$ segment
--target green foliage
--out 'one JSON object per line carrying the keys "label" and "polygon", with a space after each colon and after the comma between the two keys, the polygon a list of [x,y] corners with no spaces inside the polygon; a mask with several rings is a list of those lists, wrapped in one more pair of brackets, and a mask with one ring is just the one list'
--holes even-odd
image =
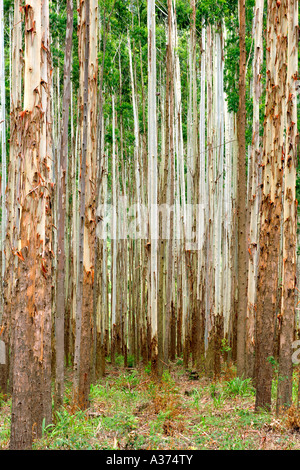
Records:
{"label": "green foliage", "polygon": [[[160,382],[152,382],[143,371],[133,370],[131,374],[120,370],[118,375],[113,367],[111,375],[109,368],[106,378],[91,386],[90,401],[92,406],[86,411],[74,411],[69,396],[72,391],[72,382],[66,382],[66,395],[63,407],[54,413],[52,425],[46,426],[44,421],[42,438],[34,442],[34,449],[74,450],[85,449],[106,450],[121,449],[127,450],[150,449],[175,449],[188,447],[192,449],[218,449],[222,450],[253,449],[261,448],[261,431],[265,432],[265,426],[272,424],[273,414],[265,412],[254,413],[254,396],[251,382],[235,379],[229,382],[213,382],[208,385],[206,379],[200,379],[198,386],[183,394],[180,385],[186,386],[180,377],[181,367],[174,367],[171,372],[166,371]],[[9,446],[10,428],[10,401],[0,409],[0,450],[5,449]],[[289,448],[297,445],[291,433],[284,433],[283,420],[278,422],[283,430],[278,436],[270,432],[271,444],[281,448]],[[295,371],[294,381],[296,386],[298,375]],[[239,400],[234,399],[239,396]]]}
{"label": "green foliage", "polygon": [[192,11],[189,0],[177,0],[176,3],[176,10],[177,24],[179,29],[182,30],[188,29],[190,26],[190,19]]}
{"label": "green foliage", "polygon": [[214,404],[214,407],[217,408],[221,405],[224,399],[220,385],[220,384],[214,382],[210,384],[209,388],[209,392]]}
{"label": "green foliage", "polygon": [[267,359],[267,361],[271,364],[274,371],[276,374],[278,371],[279,364],[278,362],[273,356],[269,356]]}
{"label": "green foliage", "polygon": [[116,354],[115,360],[115,364],[118,366],[123,366],[124,364],[124,357],[121,355]]}
{"label": "green foliage", "polygon": [[129,354],[131,355],[128,355],[127,360],[128,367],[134,367],[136,362],[135,357],[133,354]]}
{"label": "green foliage", "polygon": [[144,372],[148,375],[152,374],[151,373],[151,361],[149,361],[147,365],[145,367]]}
{"label": "green foliage", "polygon": [[0,410],[7,402],[7,398],[4,394],[0,392]]}
{"label": "green foliage", "polygon": [[165,370],[162,375],[162,383],[163,383],[170,387],[174,387],[175,386],[175,382],[174,378],[173,378],[168,370]]}
{"label": "green foliage", "polygon": [[219,24],[227,13],[234,7],[235,1],[221,0],[203,0],[197,4],[197,23],[198,27],[201,27],[203,20],[207,24]]}
{"label": "green foliage", "polygon": [[202,396],[201,390],[197,388],[194,388],[192,392],[193,403],[195,407],[199,410],[199,402]]}
{"label": "green foliage", "polygon": [[[88,449],[91,448],[90,442],[95,434],[96,424],[98,424],[99,420],[94,421],[88,418],[87,412],[79,411],[73,414],[63,408],[59,411],[56,411],[54,415],[54,423],[47,426],[43,425],[43,434],[42,439],[34,443],[33,449],[46,448],[72,450],[76,450],[84,448]],[[93,446],[94,449],[98,449],[101,447],[95,442]]]}
{"label": "green foliage", "polygon": [[176,362],[176,364],[177,366],[182,365],[183,365],[183,359],[182,358],[178,358]]}
{"label": "green foliage", "polygon": [[[239,55],[240,55],[239,40],[238,2],[234,0],[230,2],[226,2],[226,7],[224,10],[224,18],[227,34],[225,49],[224,90],[226,94],[226,98],[228,105],[228,110],[237,114],[239,103],[239,86],[238,82],[239,72]],[[252,138],[252,114],[253,110],[252,93],[250,85],[252,78],[253,41],[252,27],[253,23],[253,12],[254,0],[246,1],[246,55],[247,59],[246,82],[246,114],[247,118],[246,125],[246,147],[251,144]]]}
{"label": "green foliage", "polygon": [[225,386],[223,390],[223,393],[225,397],[234,397],[239,396],[243,397],[250,396],[255,394],[255,390],[252,384],[252,382],[251,378],[245,379],[239,378],[241,377],[237,377],[229,381],[225,382]]}
{"label": "green foliage", "polygon": [[228,340],[227,338],[223,338],[221,342],[221,351],[223,354],[231,351],[231,346],[230,348]]}
{"label": "green foliage", "polygon": [[121,412],[113,416],[103,418],[102,422],[104,429],[110,430],[114,430],[114,431],[122,434],[126,434],[138,428],[138,422],[136,417],[132,415],[129,415],[125,412]]}

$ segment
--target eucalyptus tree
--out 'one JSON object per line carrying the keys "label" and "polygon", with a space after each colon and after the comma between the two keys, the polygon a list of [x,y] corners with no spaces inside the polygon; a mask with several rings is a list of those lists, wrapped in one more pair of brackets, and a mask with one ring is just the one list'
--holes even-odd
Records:
{"label": "eucalyptus tree", "polygon": [[[6,227],[3,308],[0,337],[11,352],[10,362],[13,390],[11,448],[30,448],[33,437],[41,434],[43,417],[47,425],[51,419],[50,372],[51,345],[50,328],[53,319],[53,369],[55,405],[62,405],[64,386],[64,359],[73,358],[74,407],[88,408],[91,381],[105,374],[105,359],[108,355],[116,366],[122,353],[125,367],[142,359],[146,365],[151,358],[153,374],[162,374],[162,364],[183,354],[184,365],[203,366],[207,374],[220,374],[223,359],[237,361],[238,375],[256,376],[257,394],[256,407],[270,408],[272,369],[270,362],[276,348],[273,333],[277,329],[280,335],[278,409],[291,403],[291,348],[294,331],[295,296],[297,107],[295,102],[297,70],[297,0],[268,1],[266,37],[266,84],[264,76],[264,5],[262,0],[221,2],[121,0],[85,0],[74,3],[52,2],[51,32],[49,28],[49,2],[33,0],[26,4],[16,1],[12,24],[10,121],[5,127],[3,91],[8,82],[0,78],[1,142],[5,142],[5,129],[10,131],[7,188],[4,195],[6,162],[2,148],[2,227]],[[113,203],[112,231],[107,230],[105,203]],[[157,203],[168,207],[170,217],[159,224]],[[134,228],[123,212],[124,202],[134,208]],[[3,29],[0,22],[0,71],[4,71]],[[261,102],[266,91],[265,116],[262,120]],[[54,54],[52,81],[50,32]],[[52,317],[50,309],[52,263]],[[259,137],[263,127],[263,146]],[[143,234],[145,218],[148,232]]]}
{"label": "eucalyptus tree", "polygon": [[281,216],[282,210],[282,156],[284,152],[284,136],[287,52],[287,2],[283,0],[280,4],[276,4],[270,0],[268,4],[268,10],[266,36],[266,72],[267,76],[262,165],[262,196],[260,212],[261,223],[259,243],[260,249],[258,269],[256,331],[255,357],[256,361],[256,409],[262,408],[271,409],[271,393],[273,370],[271,359],[274,354],[274,338],[278,285],[278,272],[280,256]]}
{"label": "eucalyptus tree", "polygon": [[[13,325],[12,416],[10,449],[26,449],[31,447],[33,436],[41,437],[43,420],[48,425],[51,420],[51,371],[50,367],[51,351],[51,252],[51,143],[50,98],[49,92],[51,83],[49,27],[49,2],[29,1],[23,8],[25,25],[24,78],[24,95],[23,110],[16,116],[20,139],[15,141],[17,148],[17,157],[20,162],[18,183],[20,219],[20,227],[17,248],[14,254],[18,259],[17,266],[17,279]],[[18,61],[18,56],[13,59]]]}
{"label": "eucalyptus tree", "polygon": [[[3,0],[1,0],[0,5],[0,128],[1,162],[1,240],[1,257],[0,261],[1,265],[1,285],[0,292],[1,296],[0,303],[0,320],[2,320],[3,314],[3,284],[6,260],[4,254],[4,250],[6,230],[6,223],[7,219],[6,210],[6,181],[7,177],[6,175],[7,171],[6,166],[6,122],[5,87],[5,62],[4,39],[4,19]],[[6,353],[7,345],[1,338],[0,343],[1,350],[0,373],[0,388],[4,394],[6,393],[7,377],[7,364],[3,363],[6,361]]]}
{"label": "eucalyptus tree", "polygon": [[[289,407],[292,402],[293,368],[292,360],[295,319],[296,259],[297,231],[297,210],[296,187],[297,155],[298,132],[297,127],[297,105],[296,82],[298,75],[298,52],[297,48],[298,38],[298,0],[291,1],[282,3],[282,15],[287,18],[288,37],[287,44],[287,68],[286,87],[284,81],[282,86],[286,95],[286,137],[284,167],[283,223],[283,254],[282,287],[281,318],[279,361],[279,374],[277,404],[278,409]],[[281,45],[286,47],[286,41]]]}
{"label": "eucalyptus tree", "polygon": [[106,203],[107,195],[107,157],[104,152],[105,140],[104,101],[104,92],[103,88],[104,82],[106,51],[108,31],[112,14],[114,10],[115,0],[114,0],[111,6],[109,14],[107,18],[107,1],[104,5],[100,4],[98,23],[99,27],[99,41],[102,41],[102,58],[101,67],[99,67],[99,86],[98,101],[99,117],[97,123],[97,147],[96,170],[95,206],[96,208],[96,228],[94,246],[94,258],[95,262],[93,294],[93,349],[92,372],[92,379],[94,381],[98,372],[100,376],[104,376],[105,370],[105,338],[107,333],[105,325],[107,314],[106,302],[107,278],[106,272],[107,268],[107,256],[106,228],[103,222],[103,215],[99,208]]}
{"label": "eucalyptus tree", "polygon": [[254,43],[253,72],[253,115],[252,132],[253,134],[249,168],[250,172],[249,178],[250,178],[249,203],[249,238],[248,251],[249,255],[248,268],[248,284],[247,307],[246,332],[246,376],[254,377],[254,359],[255,327],[256,295],[258,255],[259,249],[258,243],[259,229],[259,212],[260,190],[259,186],[261,173],[260,169],[261,159],[260,124],[260,103],[262,91],[261,75],[263,62],[263,40],[262,36],[264,9],[264,2],[261,0],[256,0],[253,23]]}
{"label": "eucalyptus tree", "polygon": [[66,187],[68,151],[69,120],[71,99],[71,66],[72,44],[73,22],[73,0],[67,1],[67,17],[65,49],[64,64],[64,81],[62,118],[61,141],[60,164],[58,184],[58,250],[57,273],[57,284],[56,317],[55,323],[56,337],[56,402],[57,406],[61,405],[63,401],[64,385],[64,342],[65,344],[64,329],[65,320],[64,316],[66,303],[65,302],[66,293],[65,288],[65,282],[66,272],[65,268],[66,262],[65,249],[66,221]]}
{"label": "eucalyptus tree", "polygon": [[237,338],[237,374],[242,377],[245,373],[245,362],[246,356],[245,351],[246,337],[246,333],[245,329],[246,325],[247,294],[247,260],[246,237],[247,228],[246,227],[246,168],[246,139],[245,135],[246,129],[246,15],[245,0],[239,0],[239,41],[240,51],[239,74],[239,103],[237,119],[238,159],[237,207],[238,227],[238,297]]}
{"label": "eucalyptus tree", "polygon": [[157,374],[158,368],[158,333],[157,329],[158,307],[158,239],[157,193],[158,189],[157,166],[157,127],[156,104],[156,37],[155,0],[149,0],[147,4],[148,45],[148,200],[149,222],[149,236],[150,254],[149,258],[150,266],[149,304],[151,328],[151,357],[153,372]]}
{"label": "eucalyptus tree", "polygon": [[[6,169],[6,114],[5,91],[5,63],[4,40],[4,19],[3,0],[1,0],[0,5],[0,128],[1,150],[1,164],[2,168],[1,181],[1,198],[2,204],[1,208],[2,212],[1,221],[1,251],[3,254],[3,247],[5,238],[6,228],[6,216],[5,197],[7,172]],[[3,279],[5,268],[5,259],[6,258],[2,257],[1,264],[1,275]]]}
{"label": "eucalyptus tree", "polygon": [[82,112],[81,119],[81,142],[80,195],[80,227],[78,247],[78,283],[76,295],[76,330],[75,341],[74,364],[73,398],[75,406],[85,409],[88,405],[89,391],[89,379],[90,381],[89,369],[90,363],[86,364],[86,359],[89,358],[89,313],[86,303],[87,299],[85,289],[92,285],[92,275],[90,265],[91,262],[88,241],[88,229],[86,225],[86,210],[87,186],[90,182],[87,179],[87,170],[89,129],[89,67],[90,45],[90,1],[87,0],[81,3],[80,14],[79,43],[80,87],[80,107]]}
{"label": "eucalyptus tree", "polygon": [[174,105],[174,83],[175,59],[174,49],[175,45],[175,33],[176,23],[174,7],[172,0],[168,0],[168,50],[167,57],[170,74],[168,78],[169,82],[169,120],[166,132],[169,132],[169,138],[168,165],[170,177],[169,178],[169,189],[167,198],[170,211],[170,217],[168,230],[167,257],[166,263],[167,267],[166,294],[166,310],[165,315],[164,362],[167,363],[172,353],[171,345],[175,343],[174,323],[174,305],[175,301],[174,296],[174,283],[175,275],[174,255],[175,245],[174,241],[175,235],[175,215],[173,210],[175,199],[175,160],[174,137],[174,126],[175,122]]}

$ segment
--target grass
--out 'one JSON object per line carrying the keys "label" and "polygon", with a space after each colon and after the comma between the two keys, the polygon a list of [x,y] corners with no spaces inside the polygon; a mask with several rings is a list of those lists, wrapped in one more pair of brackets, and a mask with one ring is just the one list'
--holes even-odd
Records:
{"label": "grass", "polygon": [[[291,409],[289,413],[281,419],[276,419],[274,412],[268,413],[254,413],[255,392],[250,379],[242,380],[236,377],[227,378],[228,374],[213,382],[202,376],[192,381],[190,371],[185,370],[178,359],[163,376],[159,383],[153,380],[148,366],[133,369],[129,371],[120,365],[114,368],[109,364],[106,378],[91,386],[90,396],[91,406],[87,411],[74,411],[72,404],[72,380],[66,381],[66,389],[63,407],[53,415],[53,424],[43,428],[42,438],[34,442],[34,449],[90,449],[105,450],[174,449],[178,450],[191,449],[247,450],[262,449],[300,449],[300,415],[297,409]],[[0,449],[7,449],[9,445],[10,425],[10,410],[11,402],[0,399]]]}
{"label": "grass", "polygon": [[248,379],[244,379],[244,380],[238,377],[236,377],[230,381],[225,382],[225,386],[223,392],[225,396],[229,397],[233,397],[240,396],[245,397],[253,395],[255,395],[255,390],[253,386],[252,387],[252,382],[250,378]]}

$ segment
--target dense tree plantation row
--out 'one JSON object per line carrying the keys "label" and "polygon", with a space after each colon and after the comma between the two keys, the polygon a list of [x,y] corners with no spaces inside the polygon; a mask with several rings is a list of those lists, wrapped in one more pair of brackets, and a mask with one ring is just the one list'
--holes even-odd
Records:
{"label": "dense tree plantation row", "polygon": [[[184,367],[215,381],[226,367],[232,367],[240,379],[251,379],[256,391],[255,411],[270,411],[273,404],[279,416],[292,405],[293,376],[298,362],[299,317],[297,279],[297,184],[298,0],[26,0],[0,0],[1,271],[0,350],[0,391],[3,397],[11,397],[10,449],[28,449],[52,421],[53,410],[59,410],[64,401],[66,372],[72,370],[72,407],[83,410],[89,409],[91,385],[107,379],[107,364],[116,366],[121,355],[125,368],[151,365],[151,377],[159,382],[171,363],[181,357]],[[277,373],[276,400],[271,391]]]}

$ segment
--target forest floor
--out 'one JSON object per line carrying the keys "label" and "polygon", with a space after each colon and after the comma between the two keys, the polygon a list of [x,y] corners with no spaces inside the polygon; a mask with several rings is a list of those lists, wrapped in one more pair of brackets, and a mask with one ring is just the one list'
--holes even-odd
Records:
{"label": "forest floor", "polygon": [[[121,366],[113,367],[108,364],[106,377],[91,387],[90,407],[86,412],[72,410],[72,390],[71,373],[67,374],[65,399],[63,407],[54,413],[53,424],[44,429],[42,438],[34,442],[34,449],[81,449],[124,450],[199,450],[205,449],[216,450],[265,450],[300,449],[300,413],[293,407],[287,415],[277,420],[275,413],[254,413],[255,392],[249,380],[241,380],[235,377],[234,369],[227,369],[219,381],[213,381],[183,368],[181,358],[164,375],[160,383],[152,380],[149,369],[144,367],[125,369]],[[8,449],[10,429],[10,401],[0,400],[0,450]]]}

